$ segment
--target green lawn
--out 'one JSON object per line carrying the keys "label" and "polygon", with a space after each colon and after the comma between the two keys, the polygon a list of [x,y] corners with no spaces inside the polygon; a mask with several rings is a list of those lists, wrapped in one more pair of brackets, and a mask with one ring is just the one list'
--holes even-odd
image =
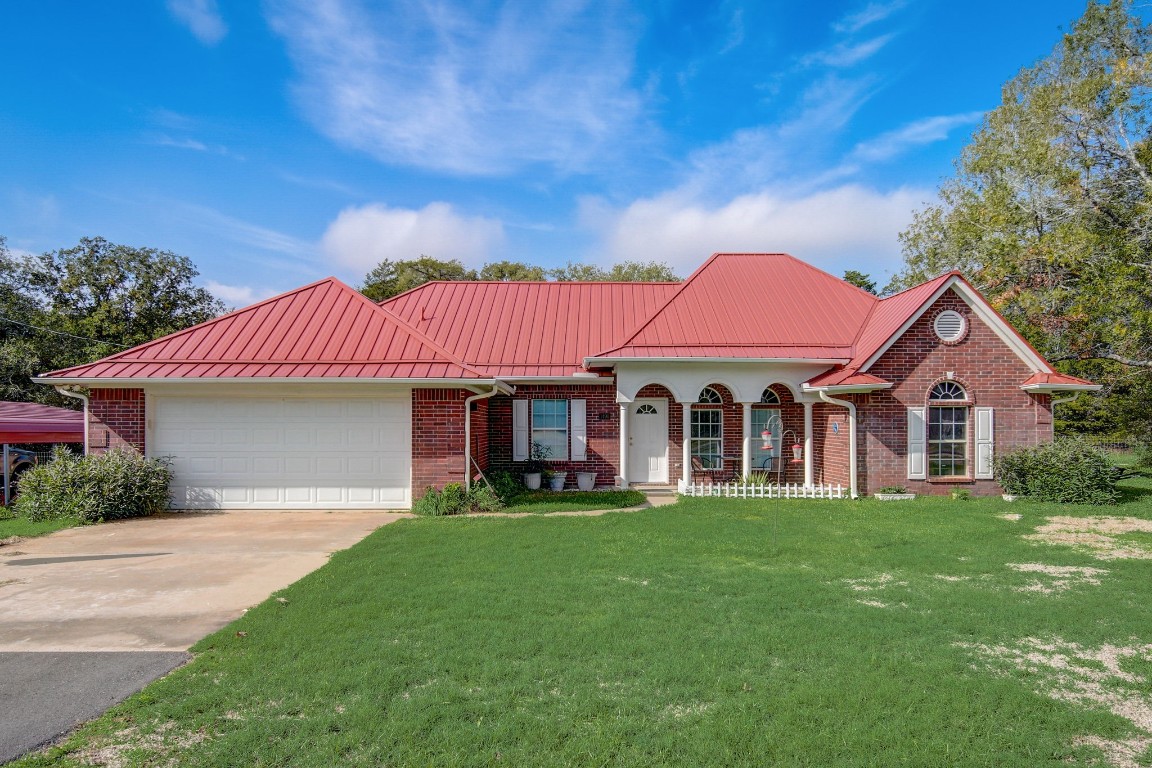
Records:
{"label": "green lawn", "polygon": [[1120,764],[1125,752],[1146,755],[1152,736],[1134,725],[1152,712],[1152,559],[1097,559],[1088,549],[1023,538],[1053,528],[1049,517],[1105,514],[1130,520],[1100,552],[1151,553],[1152,480],[1128,480],[1125,502],[1107,510],[984,499],[895,502],[684,500],[670,507],[591,518],[415,519],[389,525],[198,645],[196,660],[79,731],[62,747],[17,765],[81,764],[99,754],[122,765],[259,766],[1073,766]]}
{"label": "green lawn", "polygon": [[[80,523],[76,520],[56,520],[32,522],[22,518],[0,516],[0,541],[14,536],[25,537],[39,536],[66,528],[73,527]],[[0,509],[0,515],[6,514],[4,510]]]}

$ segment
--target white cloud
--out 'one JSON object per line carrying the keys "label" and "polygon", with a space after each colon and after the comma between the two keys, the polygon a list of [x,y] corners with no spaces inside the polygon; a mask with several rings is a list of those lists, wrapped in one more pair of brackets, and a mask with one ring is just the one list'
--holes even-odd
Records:
{"label": "white cloud", "polygon": [[497,220],[477,216],[473,217],[460,215],[448,203],[434,202],[419,210],[391,207],[375,204],[345,209],[328,227],[321,240],[321,248],[325,255],[342,265],[367,271],[384,259],[396,260],[411,259],[426,255],[443,260],[456,259],[474,266],[488,260],[491,254],[504,243],[504,226]]}
{"label": "white cloud", "polygon": [[977,123],[984,117],[984,112],[971,112],[953,115],[937,116],[920,119],[892,131],[887,132],[857,145],[852,154],[853,158],[870,162],[877,162],[890,159],[911,148],[940,141],[946,140],[952,130]]}
{"label": "white cloud", "polygon": [[896,0],[888,3],[872,2],[858,12],[846,16],[833,25],[833,29],[838,32],[852,34],[872,24],[883,20],[902,8],[907,4],[906,0]]}
{"label": "white cloud", "polygon": [[565,172],[584,169],[629,142],[640,126],[642,98],[630,85],[639,20],[617,5],[586,4],[567,0],[466,9],[462,4],[414,2],[364,3],[357,0],[275,0],[269,7],[270,25],[283,37],[300,76],[294,89],[305,113],[321,131],[342,145],[361,150],[384,162],[470,175],[496,175],[543,163]]}
{"label": "white cloud", "polygon": [[275,295],[278,292],[267,288],[253,288],[249,286],[234,286],[221,283],[208,279],[205,283],[205,288],[228,307],[239,308],[253,304]]}
{"label": "white cloud", "polygon": [[684,275],[716,251],[786,252],[834,273],[853,267],[878,275],[899,267],[899,246],[896,235],[910,223],[913,209],[933,194],[927,190],[902,188],[887,193],[859,185],[846,185],[800,197],[766,191],[740,196],[718,206],[707,206],[675,192],[638,201],[615,213],[594,201],[585,201],[582,212],[583,224],[599,231],[603,240],[603,261],[612,262],[657,254]]}
{"label": "white cloud", "polygon": [[892,34],[886,34],[865,41],[852,43],[845,42],[837,44],[826,50],[813,53],[805,57],[801,62],[806,65],[819,64],[835,68],[845,68],[853,66],[873,56],[896,36]]}
{"label": "white cloud", "polygon": [[167,6],[170,13],[182,24],[187,27],[200,42],[206,45],[213,45],[218,43],[226,36],[228,29],[220,13],[215,0],[167,0]]}

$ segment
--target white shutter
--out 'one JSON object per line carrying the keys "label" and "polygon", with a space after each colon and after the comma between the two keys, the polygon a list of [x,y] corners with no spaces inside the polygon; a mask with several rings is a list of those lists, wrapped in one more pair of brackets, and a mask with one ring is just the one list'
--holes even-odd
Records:
{"label": "white shutter", "polygon": [[993,464],[994,440],[993,409],[989,407],[979,407],[974,409],[975,413],[975,439],[976,461],[974,478],[979,479],[990,479],[994,477]]}
{"label": "white shutter", "polygon": [[907,473],[908,479],[926,479],[926,408],[922,407],[908,408],[907,415]]}
{"label": "white shutter", "polygon": [[526,400],[513,400],[513,430],[512,461],[525,461],[529,459],[530,444],[529,415],[529,408],[530,402]]}
{"label": "white shutter", "polygon": [[586,399],[574,399],[570,401],[571,421],[571,461],[586,461],[587,455]]}

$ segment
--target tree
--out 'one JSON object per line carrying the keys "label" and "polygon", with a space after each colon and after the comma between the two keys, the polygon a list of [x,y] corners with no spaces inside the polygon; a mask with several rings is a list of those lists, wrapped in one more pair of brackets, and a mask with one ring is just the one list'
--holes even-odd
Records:
{"label": "tree", "polygon": [[868,274],[855,270],[846,270],[842,276],[845,281],[874,295],[878,293],[877,285]]}
{"label": "tree", "polygon": [[607,282],[679,282],[679,278],[668,265],[658,262],[623,261],[606,270],[595,265],[573,262],[568,262],[564,267],[553,269],[550,274],[556,281]]}
{"label": "tree", "polygon": [[379,302],[431,281],[442,280],[477,280],[479,275],[473,270],[469,270],[458,260],[441,261],[425,255],[413,260],[382,261],[366,275],[359,289],[369,299]]}
{"label": "tree", "polygon": [[542,281],[547,279],[547,272],[543,267],[505,260],[486,264],[481,268],[478,279],[483,280],[512,282],[521,281]]}
{"label": "tree", "polygon": [[912,226],[901,235],[906,265],[885,291],[897,290],[954,268],[964,272],[1003,314],[1052,362],[1065,362],[1074,372],[1089,364],[1115,384],[1119,372],[1141,368],[1140,379],[1152,373],[1152,30],[1131,12],[1131,0],[1119,0],[1106,4],[1093,0],[1050,55],[1020,73],[1004,87],[1002,105],[989,114],[957,161],[957,174],[939,189],[939,202],[915,214]]}
{"label": "tree", "polygon": [[192,284],[198,272],[187,258],[165,251],[116,245],[102,238],[83,238],[77,247],[16,259],[4,247],[0,252],[0,315],[4,319],[0,337],[0,388],[6,398],[75,406],[73,401],[60,398],[49,388],[30,383],[31,375],[87,362],[213,318],[223,311],[223,305],[206,290]]}

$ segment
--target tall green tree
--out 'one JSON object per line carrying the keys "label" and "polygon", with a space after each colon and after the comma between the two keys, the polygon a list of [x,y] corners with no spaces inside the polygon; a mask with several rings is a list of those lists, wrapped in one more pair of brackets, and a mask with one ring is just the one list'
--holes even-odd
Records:
{"label": "tall green tree", "polygon": [[666,263],[654,262],[624,261],[605,269],[595,265],[575,262],[568,262],[564,267],[553,269],[550,274],[555,280],[563,282],[571,281],[592,282],[676,282],[680,279]]}
{"label": "tall green tree", "polygon": [[478,280],[477,271],[468,269],[458,260],[443,261],[422,254],[419,258],[411,260],[383,260],[366,275],[359,289],[365,296],[375,301],[382,301],[430,281],[447,280]]}
{"label": "tall green tree", "polygon": [[845,270],[843,276],[843,280],[874,295],[878,293],[878,288],[876,283],[869,274],[856,270]]}
{"label": "tall green tree", "polygon": [[889,293],[954,268],[966,273],[1006,317],[1050,360],[1065,363],[1073,371],[1094,372],[1110,385],[1138,383],[1152,374],[1152,55],[1152,31],[1132,10],[1130,0],[1092,1],[1049,56],[1022,71],[1003,88],[1002,104],[990,113],[958,160],[956,175],[941,186],[938,203],[921,210],[901,237],[906,265],[885,290]]}
{"label": "tall green tree", "polygon": [[505,260],[485,264],[479,272],[479,279],[484,280],[514,282],[519,281],[542,281],[547,279],[547,270],[539,266]]}
{"label": "tall green tree", "polygon": [[213,318],[223,311],[223,305],[203,288],[193,285],[198,272],[187,258],[167,251],[118,245],[101,238],[83,238],[76,247],[16,259],[0,242],[0,397],[73,406],[75,402],[58,397],[50,388],[31,383],[33,375],[90,361]]}

